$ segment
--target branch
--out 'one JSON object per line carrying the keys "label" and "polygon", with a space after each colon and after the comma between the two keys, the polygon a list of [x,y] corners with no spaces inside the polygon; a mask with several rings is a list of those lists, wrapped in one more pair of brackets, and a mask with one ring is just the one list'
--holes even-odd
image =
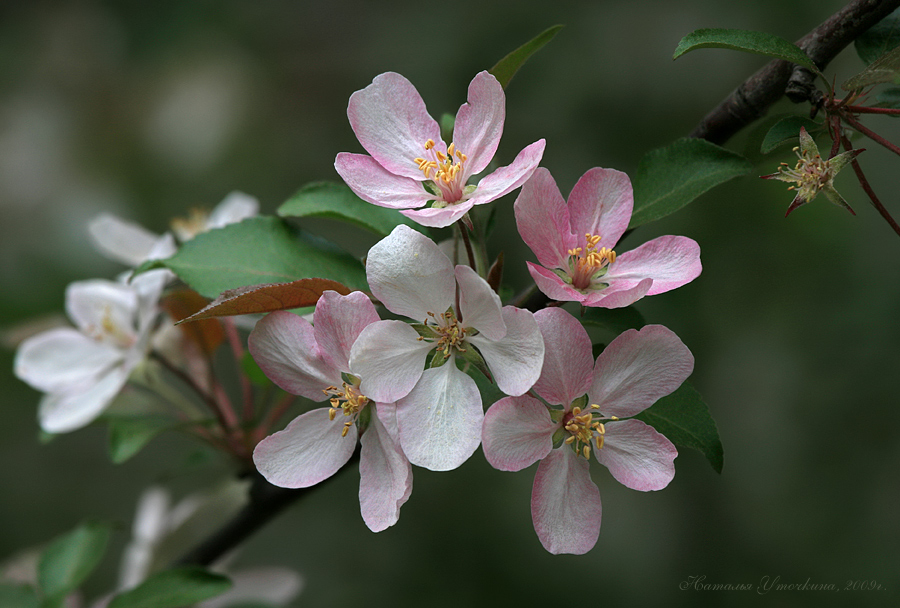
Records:
{"label": "branch", "polygon": [[[705,117],[691,133],[690,137],[701,138],[717,144],[722,144],[748,124],[764,116],[769,107],[789,91],[792,101],[801,102],[817,99],[813,74],[804,68],[782,60],[774,60],[750,77]],[[900,0],[853,0],[811,32],[796,42],[816,64],[820,69],[824,69],[837,54],[858,37],[900,6]]]}

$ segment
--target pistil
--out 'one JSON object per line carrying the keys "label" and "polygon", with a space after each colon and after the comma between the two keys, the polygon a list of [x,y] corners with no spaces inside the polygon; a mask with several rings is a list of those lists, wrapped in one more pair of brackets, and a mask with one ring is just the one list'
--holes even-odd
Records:
{"label": "pistil", "polygon": [[615,262],[616,252],[605,247],[597,248],[602,236],[585,233],[586,247],[577,247],[569,250],[569,269],[573,287],[580,290],[590,289],[594,281],[605,274],[609,265]]}
{"label": "pistil", "polygon": [[464,196],[464,184],[461,183],[464,172],[464,164],[467,160],[467,155],[456,149],[455,144],[451,142],[446,153],[436,149],[434,140],[430,139],[424,145],[425,149],[429,154],[430,158],[418,157],[414,161],[427,180],[431,180],[439,190],[444,203],[456,203]]}

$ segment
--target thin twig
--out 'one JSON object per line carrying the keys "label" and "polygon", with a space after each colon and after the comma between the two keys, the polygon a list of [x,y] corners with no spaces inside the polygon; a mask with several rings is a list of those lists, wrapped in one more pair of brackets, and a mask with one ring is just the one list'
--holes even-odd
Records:
{"label": "thin twig", "polygon": [[150,357],[158,362],[165,368],[186,384],[196,393],[215,415],[223,429],[226,430],[233,428],[237,425],[237,420],[233,413],[222,408],[215,398],[197,384],[195,380],[182,370],[173,364],[158,351],[154,350],[150,352]]}
{"label": "thin twig", "polygon": [[[900,226],[889,213],[880,201],[874,192],[864,174],[857,160],[855,158],[850,162],[863,189],[869,197],[873,205],[899,236],[900,234]],[[854,149],[848,137],[842,136],[842,143],[847,151]]]}
{"label": "thin twig", "polygon": [[841,118],[848,124],[855,129],[894,153],[900,155],[900,147],[899,147],[866,127],[852,116],[849,113],[841,111],[840,114]]}

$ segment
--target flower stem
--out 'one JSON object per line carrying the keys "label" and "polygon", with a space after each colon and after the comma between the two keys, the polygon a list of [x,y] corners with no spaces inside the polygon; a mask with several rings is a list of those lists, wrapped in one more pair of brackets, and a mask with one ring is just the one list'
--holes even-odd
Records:
{"label": "flower stem", "polygon": [[841,118],[851,126],[858,131],[896,154],[900,155],[900,147],[892,143],[866,127],[858,121],[851,115],[847,112],[841,110],[840,114]]}
{"label": "flower stem", "polygon": [[[900,226],[889,213],[877,197],[863,173],[858,161],[855,158],[850,162],[863,189],[869,197],[876,209],[889,224],[896,233],[900,236]],[[842,143],[847,151],[854,149],[848,137],[842,136]]]}
{"label": "flower stem", "polygon": [[900,109],[892,108],[881,108],[861,106],[848,105],[844,108],[851,112],[856,113],[882,114],[895,115],[900,115]]}
{"label": "flower stem", "polygon": [[160,353],[154,350],[150,352],[150,357],[157,361],[165,368],[189,386],[207,405],[217,418],[224,431],[227,431],[237,426],[237,419],[230,407],[221,407],[215,398],[201,387],[185,372],[174,365]]}
{"label": "flower stem", "polygon": [[465,247],[469,263],[472,268],[477,271],[477,266],[475,257],[470,238],[468,229],[464,222],[459,222],[458,225]]}
{"label": "flower stem", "polygon": [[226,336],[231,347],[237,369],[242,391],[243,403],[243,422],[249,422],[253,417],[253,397],[252,388],[248,378],[242,367],[244,355],[244,348],[233,319],[224,317],[220,319],[224,328]]}

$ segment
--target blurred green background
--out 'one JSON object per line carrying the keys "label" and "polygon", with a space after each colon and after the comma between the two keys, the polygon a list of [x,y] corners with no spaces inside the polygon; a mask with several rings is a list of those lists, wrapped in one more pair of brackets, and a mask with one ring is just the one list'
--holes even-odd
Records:
{"label": "blurred green background", "polygon": [[[674,482],[662,492],[644,494],[621,487],[601,466],[591,467],[605,505],[600,540],[587,556],[551,556],[543,550],[532,529],[529,506],[534,467],[515,475],[492,470],[479,453],[455,472],[415,471],[415,489],[397,525],[377,535],[366,530],[357,507],[358,476],[352,470],[289,510],[246,544],[239,563],[289,565],[307,579],[296,606],[536,606],[562,602],[622,605],[892,605],[900,596],[900,397],[900,241],[869,204],[847,170],[836,182],[858,216],[819,200],[784,219],[791,196],[782,185],[748,176],[719,187],[676,215],[637,230],[620,248],[629,249],[660,234],[686,234],[701,243],[704,274],[688,286],[637,304],[648,320],[674,329],[698,361],[692,380],[708,402],[725,447],[725,472],[717,476],[698,452],[681,453]],[[345,117],[348,97],[382,71],[399,71],[417,86],[433,116],[457,111],[472,76],[551,24],[567,25],[552,43],[529,61],[507,90],[507,120],[497,160],[505,165],[527,144],[546,137],[544,161],[565,194],[585,170],[598,165],[634,173],[641,155],[684,134],[766,59],[722,50],[704,50],[671,62],[679,38],[702,26],[764,30],[794,41],[844,5],[832,0],[725,2],[718,1],[451,2],[273,1],[3,3],[0,12],[0,325],[6,328],[61,310],[65,284],[120,271],[91,249],[84,225],[99,211],[112,211],[160,232],[193,207],[212,207],[234,188],[257,196],[270,214],[300,186],[312,180],[337,180],[332,161],[340,151],[362,152]],[[149,483],[162,483],[182,495],[228,473],[224,463],[194,459],[195,444],[178,436],[165,436],[123,466],[109,463],[102,424],[39,445],[35,413],[39,395],[13,377],[11,350],[0,351],[0,559],[56,536],[88,517],[120,522],[112,550],[86,588],[91,597],[111,589],[138,495]],[[896,157],[862,140],[869,179],[889,209],[900,216]],[[501,236],[491,247],[505,250],[509,282],[522,283],[530,254],[515,235],[511,196],[499,201]],[[888,591],[755,592],[763,576],[795,584],[877,580]],[[764,159],[752,151],[754,134],[745,132],[727,146],[751,154],[760,176],[793,157],[788,146]],[[362,252],[375,239],[322,221],[311,228]],[[701,574],[711,583],[752,584],[755,590],[742,592],[679,590],[679,584]],[[825,73],[840,82],[863,68],[850,48]],[[895,121],[885,118],[866,121],[889,138],[900,139]],[[807,109],[782,102],[770,114]]]}

